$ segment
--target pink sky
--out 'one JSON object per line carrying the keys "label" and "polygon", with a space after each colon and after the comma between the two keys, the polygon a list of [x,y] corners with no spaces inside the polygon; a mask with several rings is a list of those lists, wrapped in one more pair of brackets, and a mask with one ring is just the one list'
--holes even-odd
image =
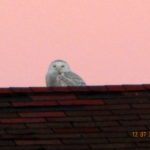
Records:
{"label": "pink sky", "polygon": [[73,71],[79,74],[86,82],[89,85],[120,84],[137,84],[150,83],[150,0],[0,0],[0,81],[0,87],[33,86],[45,86],[45,76],[49,63],[53,60],[60,59],[66,60],[70,65]]}

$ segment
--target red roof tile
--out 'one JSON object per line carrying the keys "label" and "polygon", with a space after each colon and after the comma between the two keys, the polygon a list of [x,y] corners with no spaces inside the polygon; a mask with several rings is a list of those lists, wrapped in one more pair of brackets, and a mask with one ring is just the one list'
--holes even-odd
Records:
{"label": "red roof tile", "polygon": [[59,104],[55,101],[32,101],[30,102],[12,102],[12,105],[15,107],[22,107],[35,106],[54,106]]}
{"label": "red roof tile", "polygon": [[0,94],[11,94],[13,92],[8,88],[0,88]]}
{"label": "red roof tile", "polygon": [[15,124],[20,123],[30,123],[41,122],[45,122],[45,119],[43,118],[24,118],[21,117],[17,118],[6,118],[0,119],[0,123],[11,123],[9,124],[13,123],[17,123]]}
{"label": "red roof tile", "polygon": [[145,86],[141,85],[142,86],[136,85],[124,85],[123,87],[128,91],[139,91],[146,90]]}
{"label": "red roof tile", "polygon": [[103,100],[94,100],[90,99],[92,100],[86,99],[88,100],[60,100],[58,103],[61,105],[100,105],[104,104]]}
{"label": "red roof tile", "polygon": [[50,144],[54,145],[53,144],[55,145],[60,144],[62,143],[58,140],[48,139],[50,140],[17,140],[15,141],[17,145],[52,145]]}
{"label": "red roof tile", "polygon": [[116,85],[108,85],[110,86],[106,86],[108,90],[108,91],[115,92],[121,92],[125,91],[125,90],[124,86]]}
{"label": "red roof tile", "polygon": [[64,112],[62,112],[56,111],[58,112],[54,111],[50,111],[52,112],[30,112],[20,113],[18,114],[22,117],[38,117],[36,118],[41,117],[65,117],[65,116]]}
{"label": "red roof tile", "polygon": [[141,85],[113,85],[97,86],[75,87],[48,87],[50,88],[42,87],[22,87],[0,88],[0,148],[3,150],[75,150],[103,150],[107,149],[112,150],[129,150],[133,149],[144,150],[149,149],[150,134],[150,108],[150,84],[145,84]]}

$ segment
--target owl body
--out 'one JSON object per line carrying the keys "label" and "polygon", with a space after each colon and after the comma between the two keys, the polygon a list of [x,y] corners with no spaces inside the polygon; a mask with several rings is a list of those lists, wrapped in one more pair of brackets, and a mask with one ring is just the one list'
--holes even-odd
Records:
{"label": "owl body", "polygon": [[46,84],[48,87],[53,86],[85,86],[85,83],[80,76],[73,72],[71,70],[69,66],[66,61],[60,60],[56,60],[52,62],[49,67],[48,71],[46,75]]}

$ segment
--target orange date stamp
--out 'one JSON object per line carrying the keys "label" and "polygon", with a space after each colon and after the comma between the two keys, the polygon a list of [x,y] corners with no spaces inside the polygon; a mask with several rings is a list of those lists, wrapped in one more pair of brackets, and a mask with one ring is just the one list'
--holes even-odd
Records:
{"label": "orange date stamp", "polygon": [[131,134],[132,137],[137,138],[150,138],[150,131],[132,131]]}

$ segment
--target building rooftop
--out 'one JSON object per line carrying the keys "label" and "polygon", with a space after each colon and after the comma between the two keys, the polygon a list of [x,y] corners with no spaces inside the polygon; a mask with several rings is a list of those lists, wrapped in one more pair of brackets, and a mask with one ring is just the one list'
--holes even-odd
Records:
{"label": "building rooftop", "polygon": [[146,84],[142,85],[118,85],[96,86],[74,87],[20,87],[0,88],[0,149],[5,150],[134,150],[149,150],[150,146],[150,84]]}

